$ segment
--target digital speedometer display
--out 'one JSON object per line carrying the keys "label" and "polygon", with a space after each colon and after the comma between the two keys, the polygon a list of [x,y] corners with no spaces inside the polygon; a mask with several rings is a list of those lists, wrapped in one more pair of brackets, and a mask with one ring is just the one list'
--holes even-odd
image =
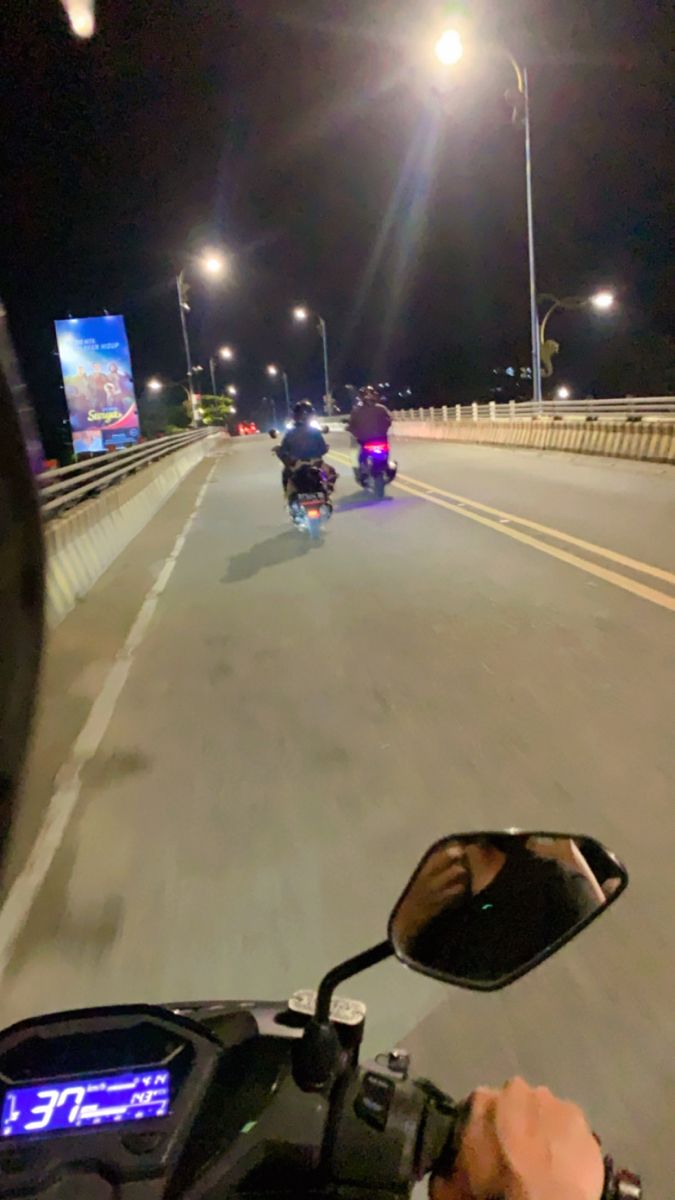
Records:
{"label": "digital speedometer display", "polygon": [[62,1081],[51,1081],[38,1085],[12,1088],[5,1093],[1,1119],[2,1138],[114,1124],[167,1116],[170,1105],[170,1074],[164,1069],[112,1074],[96,1078]]}

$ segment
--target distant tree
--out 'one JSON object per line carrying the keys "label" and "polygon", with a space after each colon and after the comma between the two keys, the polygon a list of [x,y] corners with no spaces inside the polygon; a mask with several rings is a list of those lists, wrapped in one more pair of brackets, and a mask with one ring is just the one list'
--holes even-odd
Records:
{"label": "distant tree", "polygon": [[201,395],[199,402],[199,406],[201,410],[201,419],[206,426],[214,425],[226,426],[229,422],[232,412],[234,401],[229,396]]}
{"label": "distant tree", "polygon": [[606,355],[594,382],[593,389],[597,394],[620,397],[625,395],[642,396],[675,395],[675,340],[647,329],[611,339],[607,347]]}

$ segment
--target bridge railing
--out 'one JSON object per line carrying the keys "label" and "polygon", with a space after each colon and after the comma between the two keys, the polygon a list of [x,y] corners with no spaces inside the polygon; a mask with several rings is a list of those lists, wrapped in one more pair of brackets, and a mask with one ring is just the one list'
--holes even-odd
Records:
{"label": "bridge railing", "polygon": [[601,399],[544,400],[540,406],[531,401],[499,403],[491,402],[466,405],[445,406],[441,408],[419,408],[396,411],[394,415],[397,421],[416,420],[463,421],[533,419],[560,419],[565,418],[595,420],[605,419],[635,421],[646,420],[675,419],[675,396],[664,397]]}
{"label": "bridge railing", "polygon": [[72,465],[47,471],[37,477],[41,508],[44,520],[51,520],[60,515],[66,510],[96,495],[142,468],[210,434],[211,430],[191,430],[181,434],[171,435],[143,443],[130,449],[116,451]]}

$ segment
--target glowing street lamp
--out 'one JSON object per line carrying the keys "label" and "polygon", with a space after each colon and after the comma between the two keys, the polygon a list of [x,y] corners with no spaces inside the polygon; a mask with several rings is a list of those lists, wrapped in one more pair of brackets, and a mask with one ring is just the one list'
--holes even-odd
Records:
{"label": "glowing street lamp", "polygon": [[455,65],[460,61],[463,56],[464,50],[461,36],[457,30],[453,29],[447,29],[442,33],[435,46],[435,53],[440,62],[445,66],[450,66]]}
{"label": "glowing street lamp", "polygon": [[[324,319],[320,314],[315,313],[318,328],[322,341],[324,374],[325,398],[326,414],[331,415],[333,407],[333,399],[331,391],[329,369],[327,335],[327,327]],[[299,323],[306,323],[310,317],[310,311],[305,305],[300,305],[293,308],[293,319]]]}
{"label": "glowing street lamp", "polygon": [[566,400],[570,399],[571,395],[570,389],[566,386],[561,386],[557,388],[556,395],[558,399],[562,400]]}
{"label": "glowing street lamp", "polygon": [[[188,382],[193,425],[197,425],[199,413],[193,386],[193,375],[196,368],[193,367],[187,321],[187,314],[190,310],[188,299],[188,293],[189,289],[185,277],[185,268],[182,268],[176,278],[176,285],[179,309],[186,361]],[[226,258],[220,251],[210,250],[205,252],[196,260],[202,273],[213,278],[222,276],[226,267]]]}
{"label": "glowing street lamp", "polygon": [[268,364],[266,369],[267,373],[271,378],[276,379],[281,375],[283,382],[287,412],[287,416],[290,417],[291,406],[290,399],[290,393],[288,377],[286,371],[275,364]]}
{"label": "glowing street lamp", "polygon": [[561,298],[551,294],[543,294],[538,297],[539,302],[547,300],[551,303],[541,321],[540,330],[540,342],[543,346],[545,340],[546,330],[549,319],[556,310],[575,310],[590,306],[601,312],[605,312],[611,309],[615,303],[614,293],[608,290],[601,290],[589,296],[578,295]]}
{"label": "glowing street lamp", "polygon": [[614,294],[610,291],[606,290],[602,290],[590,297],[590,302],[593,307],[600,311],[606,311],[613,307],[615,300]]}
{"label": "glowing street lamp", "polygon": [[[212,355],[209,359],[210,374],[213,394],[217,394],[216,371],[216,356]],[[231,346],[225,345],[218,350],[218,356],[225,362],[233,362],[235,355]]]}
{"label": "glowing street lamp", "polygon": [[157,377],[151,377],[147,382],[147,389],[152,392],[157,393],[163,390],[163,383]]}
{"label": "glowing street lamp", "polygon": [[[526,203],[529,274],[530,339],[531,343],[533,392],[533,401],[541,408],[542,398],[539,326],[537,302],[533,202],[529,77],[527,69],[520,66],[507,49],[498,46],[499,53],[508,58],[514,71],[519,99],[514,106],[514,121],[522,104],[522,123],[524,131]],[[446,29],[435,44],[435,56],[444,66],[453,67],[462,59],[464,51],[461,35],[455,29]]]}
{"label": "glowing street lamp", "polygon": [[215,277],[219,277],[223,275],[226,265],[224,256],[218,252],[207,252],[200,260],[202,268],[205,274]]}
{"label": "glowing street lamp", "polygon": [[232,397],[236,397],[238,393],[238,389],[234,385],[230,385],[226,388],[228,395]]}
{"label": "glowing street lamp", "polygon": [[546,337],[548,324],[553,313],[559,310],[578,310],[589,306],[600,312],[608,312],[615,304],[614,292],[604,289],[587,296],[581,295],[559,298],[552,294],[543,294],[538,297],[538,303],[549,301],[549,306],[539,324],[539,337],[540,359],[542,366],[542,375],[549,378],[553,373],[552,358],[559,352],[559,343]]}

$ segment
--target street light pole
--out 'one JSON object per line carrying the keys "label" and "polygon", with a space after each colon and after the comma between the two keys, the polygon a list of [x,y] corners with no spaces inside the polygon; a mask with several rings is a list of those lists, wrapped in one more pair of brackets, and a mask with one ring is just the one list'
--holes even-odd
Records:
{"label": "street light pole", "polygon": [[[530,311],[530,324],[533,400],[540,412],[542,403],[541,364],[537,299],[533,192],[532,179],[532,156],[529,78],[527,68],[521,68],[511,53],[503,46],[493,47],[499,54],[508,58],[514,70],[518,93],[522,97],[524,131],[528,251]],[[464,53],[461,35],[457,30],[449,29],[440,36],[435,49],[437,58],[445,67],[457,65]],[[516,104],[513,118],[515,124],[518,108]]]}
{"label": "street light pole", "polygon": [[[566,306],[564,303],[557,299],[553,299],[553,301],[541,320],[539,327],[539,331],[540,347],[544,344],[548,322],[553,313],[558,309]],[[541,295],[540,301],[548,297],[542,296]]]}
{"label": "street light pole", "polygon": [[274,364],[267,365],[267,374],[272,378],[276,378],[281,374],[284,387],[287,416],[290,419],[291,410],[290,391],[288,377],[285,369]]}
{"label": "street light pole", "polygon": [[517,89],[523,100],[523,117],[525,141],[525,162],[528,250],[530,313],[530,324],[533,401],[539,412],[542,406],[541,365],[541,350],[536,279],[536,269],[532,167],[531,122],[529,79],[527,68],[521,68],[515,59],[508,50],[504,51],[511,62],[516,78]]}
{"label": "street light pole", "polygon": [[189,395],[193,425],[196,426],[198,422],[197,404],[193,384],[193,369],[186,314],[189,308],[186,298],[185,289],[185,272],[183,268],[176,278],[176,283],[181,324],[186,361]]}
{"label": "street light pole", "polygon": [[[176,278],[176,286],[186,362],[189,393],[191,405],[193,426],[198,424],[199,411],[194,390],[194,372],[202,368],[195,368],[193,364],[189,339],[187,316],[190,309],[187,299],[187,286],[185,278],[185,268],[182,268]],[[223,274],[226,264],[222,254],[210,250],[201,256],[201,269],[203,273],[215,277]]]}
{"label": "street light pole", "polygon": [[529,83],[527,68],[520,72],[514,61],[517,77],[524,101],[526,181],[529,274],[531,333],[532,374],[533,378],[533,401],[540,412],[542,407],[541,349],[537,300],[532,179],[532,164]]}
{"label": "street light pole", "polygon": [[284,386],[285,397],[287,413],[287,417],[290,418],[291,409],[290,396],[289,383],[287,374],[285,370],[282,370],[282,375]]}
{"label": "street light pole", "polygon": [[[328,355],[327,324],[325,320],[320,314],[315,313],[317,327],[321,337],[323,353],[324,383],[325,390],[324,399],[326,413],[330,416],[333,410],[333,399],[331,390]],[[307,322],[311,312],[303,305],[294,307],[293,314],[296,321]]]}
{"label": "street light pole", "polygon": [[317,315],[319,329],[322,340],[324,371],[325,393],[325,400],[326,412],[328,416],[332,416],[333,402],[330,381],[328,355],[327,332],[327,328],[325,320],[319,315]]}

